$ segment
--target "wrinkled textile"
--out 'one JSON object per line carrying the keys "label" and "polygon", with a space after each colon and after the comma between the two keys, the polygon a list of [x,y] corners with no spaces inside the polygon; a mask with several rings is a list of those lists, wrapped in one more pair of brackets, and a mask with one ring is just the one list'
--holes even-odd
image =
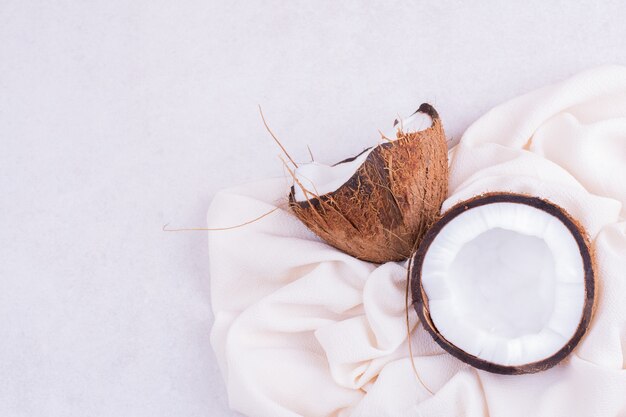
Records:
{"label": "wrinkled textile", "polygon": [[376,265],[355,259],[321,242],[284,208],[289,185],[285,179],[265,181],[219,192],[208,213],[209,227],[223,227],[255,218],[277,206],[283,208],[247,226],[210,234],[211,293],[215,319],[211,339],[226,383],[232,408],[252,417],[339,416],[343,417],[462,416],[626,416],[626,68],[606,67],[585,72],[563,82],[520,97],[491,110],[472,125],[450,152],[451,173],[449,195],[443,206],[444,211],[457,202],[488,191],[512,191],[548,198],[566,209],[584,225],[592,240],[597,259],[598,303],[589,332],[570,357],[552,369],[537,374],[518,376],[501,376],[473,369],[442,351],[420,325],[412,310],[410,319],[413,355],[421,381],[415,377],[410,364],[404,314],[406,269],[403,263]]}

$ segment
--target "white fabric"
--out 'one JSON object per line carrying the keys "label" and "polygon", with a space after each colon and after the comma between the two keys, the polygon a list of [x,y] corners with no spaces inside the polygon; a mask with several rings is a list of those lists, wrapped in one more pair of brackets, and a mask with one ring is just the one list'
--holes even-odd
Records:
{"label": "white fabric", "polygon": [[[352,258],[320,241],[286,210],[280,210],[252,224],[229,231],[210,233],[211,291],[215,320],[211,339],[226,382],[232,408],[253,417],[338,416],[342,417],[463,416],[613,416],[626,414],[626,118],[626,68],[608,67],[582,73],[564,82],[530,93],[493,109],[472,125],[451,153],[450,195],[444,204],[444,210],[459,201],[487,191],[513,191],[549,198],[581,221],[591,235],[597,256],[598,304],[589,333],[569,358],[549,371],[525,376],[500,376],[473,369],[443,352],[410,314],[415,365],[427,389],[414,376],[408,357],[404,311],[405,269],[402,264],[390,263],[378,266]],[[208,214],[209,227],[225,227],[254,218],[278,205],[284,208],[288,182],[282,179],[254,183],[217,194]]]}

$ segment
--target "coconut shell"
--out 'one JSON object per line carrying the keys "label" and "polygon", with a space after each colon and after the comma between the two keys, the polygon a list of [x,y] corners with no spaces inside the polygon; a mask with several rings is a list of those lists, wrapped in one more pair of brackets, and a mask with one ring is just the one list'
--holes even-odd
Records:
{"label": "coconut shell", "polygon": [[[441,205],[447,194],[448,174],[447,145],[445,134],[438,114],[432,106],[424,102],[417,111],[430,115],[433,124],[427,129],[412,133],[398,132],[396,139],[376,146],[350,179],[335,191],[303,201],[295,201],[295,183],[288,198],[292,211],[307,227],[331,245],[359,259],[377,263],[402,260],[411,256],[425,232],[439,215]],[[355,157],[339,163],[352,161]]]}
{"label": "coconut shell", "polygon": [[[413,304],[416,311],[427,332],[432,336],[436,343],[449,353],[464,362],[476,368],[497,374],[514,375],[540,372],[556,365],[569,355],[582,339],[590,324],[595,307],[596,293],[595,262],[589,239],[583,227],[562,208],[552,202],[536,197],[511,193],[487,193],[457,204],[444,213],[442,217],[428,230],[411,261],[411,288]],[[570,339],[561,349],[551,356],[543,360],[522,365],[514,366],[505,366],[489,362],[465,352],[450,342],[438,331],[431,318],[428,305],[428,298],[422,287],[422,267],[427,251],[437,235],[448,223],[465,211],[478,206],[500,202],[506,202],[524,204],[540,209],[558,218],[567,228],[575,238],[582,257],[583,263],[585,290],[585,297],[582,315],[576,330]]]}

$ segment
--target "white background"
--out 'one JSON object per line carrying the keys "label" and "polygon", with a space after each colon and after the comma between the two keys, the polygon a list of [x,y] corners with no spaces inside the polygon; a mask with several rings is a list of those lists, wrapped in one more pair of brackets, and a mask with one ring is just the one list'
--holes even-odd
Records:
{"label": "white background", "polygon": [[410,113],[427,100],[439,109],[450,137],[457,139],[470,122],[501,101],[599,64],[626,63],[626,3],[531,0],[522,2],[414,1],[133,1],[52,1],[0,0],[0,416],[230,416],[225,389],[208,339],[212,322],[206,233],[164,233],[162,227],[204,226],[207,208],[215,191],[241,182],[283,174],[277,148],[263,128],[256,105],[261,104],[272,127],[297,160],[308,160],[307,143],[319,161],[335,162],[377,141],[377,129],[385,129],[396,115]]}

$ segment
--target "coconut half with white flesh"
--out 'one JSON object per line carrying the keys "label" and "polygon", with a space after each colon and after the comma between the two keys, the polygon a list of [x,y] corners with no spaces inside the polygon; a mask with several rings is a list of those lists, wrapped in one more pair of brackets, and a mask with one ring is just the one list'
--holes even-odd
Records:
{"label": "coconut half with white flesh", "polygon": [[426,329],[441,347],[459,359],[479,369],[500,374],[518,374],[539,372],[556,365],[574,349],[585,333],[591,320],[595,296],[593,257],[585,231],[565,210],[545,200],[518,194],[490,193],[460,203],[449,210],[427,232],[413,258],[411,284],[414,307]]}
{"label": "coconut half with white flesh", "polygon": [[433,107],[425,103],[409,118],[394,124],[394,134],[388,141],[332,166],[315,163],[300,165],[294,172],[295,181],[289,196],[290,207],[297,217],[311,230],[331,245],[359,259],[379,263],[406,259],[414,252],[421,237],[438,216],[441,205],[446,196],[448,177],[447,142],[439,116]]}

